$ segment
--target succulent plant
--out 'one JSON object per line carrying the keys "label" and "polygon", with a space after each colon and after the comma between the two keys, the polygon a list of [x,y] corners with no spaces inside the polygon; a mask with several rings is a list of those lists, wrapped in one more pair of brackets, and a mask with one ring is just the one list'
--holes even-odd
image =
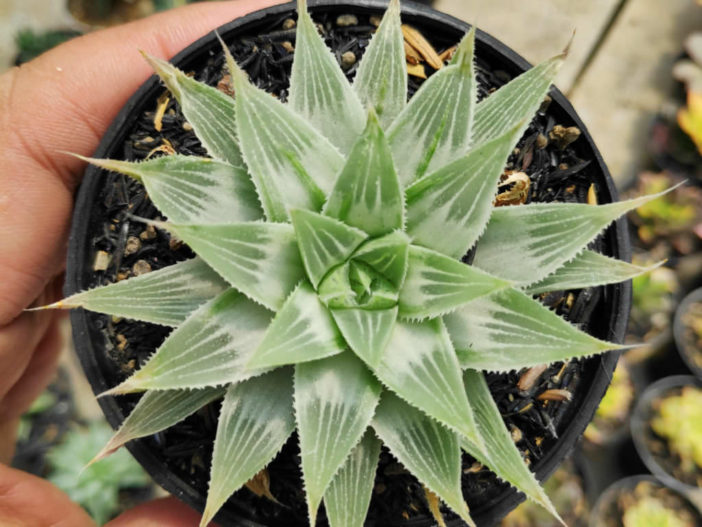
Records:
{"label": "succulent plant", "polygon": [[[600,205],[551,203],[493,208],[493,201],[506,161],[544,98],[564,56],[560,55],[526,72],[478,103],[473,57],[475,30],[466,33],[450,63],[436,72],[409,101],[399,1],[392,0],[351,85],[317,31],[303,0],[299,0],[296,46],[288,101],[284,103],[253,85],[224,46],[234,97],[194,80],[163,60],[146,56],[179,105],[211,158],[168,155],[138,163],[90,159],[93,164],[140,180],[168,222],[151,222],[187,243],[198,257],[154,272],[71,296],[51,307],[78,307],[176,328],[140,370],[105,394],[146,393],[98,458],[133,440],[172,426],[207,403],[223,397],[212,460],[204,526],[232,494],[266,466],[295,431],[299,437],[302,470],[311,526],[323,501],[332,527],[362,526],[366,516],[382,441],[402,464],[468,524],[473,524],[461,490],[461,449],[557,516],[551,503],[517,450],[490,394],[482,370],[506,371],[604,352],[621,346],[591,337],[549,310],[533,297],[541,292],[620,282],[643,270],[587,249],[588,244],[616,218],[653,197]],[[471,266],[459,261],[472,248],[475,254]]]}
{"label": "succulent plant", "polygon": [[691,473],[702,470],[702,390],[694,386],[684,386],[679,394],[668,396],[654,403],[655,412],[651,422],[651,426],[654,432],[667,440],[670,450],[680,458],[682,468],[684,472]]}

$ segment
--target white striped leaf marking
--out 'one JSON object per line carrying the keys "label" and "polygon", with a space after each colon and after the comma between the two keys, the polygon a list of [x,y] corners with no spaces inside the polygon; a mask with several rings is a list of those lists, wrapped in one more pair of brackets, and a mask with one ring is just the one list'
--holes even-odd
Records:
{"label": "white striped leaf marking", "polygon": [[229,387],[220,413],[213,452],[207,501],[199,527],[205,527],[231,495],[265,467],[281,449],[295,428],[292,404],[292,372],[290,368],[281,368],[262,376]]}
{"label": "white striped leaf marking", "polygon": [[473,265],[494,275],[512,281],[521,287],[526,287],[546,277],[579,254],[599,233],[620,216],[672,190],[668,189],[661,193],[618,202],[595,206],[586,204],[544,203],[495,208],[485,231],[478,244]]}
{"label": "white striped leaf marking", "polygon": [[165,390],[210,387],[239,382],[262,373],[264,369],[252,370],[244,367],[261,341],[273,314],[235,290],[230,289],[194,312],[183,324],[173,331],[150,359],[128,379],[106,393],[111,395],[149,390]]}
{"label": "white striped leaf marking", "polygon": [[68,309],[81,307],[96,312],[173,327],[178,326],[197,308],[229,288],[228,284],[200,258],[196,257],[149,273],[111,284],[75,294],[47,307]]}
{"label": "white striped leaf marking", "polygon": [[215,224],[250,221],[262,219],[263,215],[254,186],[245,168],[236,167],[213,159],[179,155],[159,157],[136,163],[116,160],[81,158],[99,167],[127,175],[143,183],[152,201],[169,220],[178,223]]}
{"label": "white striped leaf marking", "polygon": [[324,207],[324,214],[338,219],[349,225],[360,229],[372,236],[381,236],[404,227],[404,197],[394,165],[390,148],[375,113],[371,110],[365,130],[353,146],[346,163],[334,186],[330,196]]}
{"label": "white striped leaf marking", "polygon": [[197,137],[210,155],[215,158],[228,163],[238,168],[245,169],[236,134],[235,111],[234,100],[230,97],[217,89],[195,80],[170,64],[166,61],[143,53],[146,59],[179,103],[184,115],[193,128]]}
{"label": "white striped leaf marking", "polygon": [[367,234],[360,230],[349,226],[333,218],[305,210],[294,209],[290,211],[297,241],[307,274],[313,287],[317,288],[320,282],[332,268],[344,263],[367,238]]}
{"label": "white striped leaf marking", "polygon": [[546,278],[526,288],[526,292],[533,295],[553,291],[577,289],[622,282],[651,271],[665,262],[661,262],[651,267],[644,267],[635,265],[588,250],[586,250],[567,263]]}
{"label": "white striped leaf marking", "polygon": [[298,14],[294,60],[292,68],[290,83],[289,105],[319,131],[344,154],[348,153],[365,126],[365,112],[359,99],[342,70],[336,58],[325,44],[307,10],[306,0],[299,0],[297,10]]}
{"label": "white striped leaf marking", "polygon": [[457,434],[447,429],[423,413],[403,401],[395,395],[387,391],[383,394],[372,423],[373,428],[383,442],[397,459],[422,483],[439,497],[468,524],[475,527],[463,498],[461,488],[461,457]]}
{"label": "white striped leaf marking", "polygon": [[408,272],[399,296],[399,317],[418,319],[441,316],[479,297],[510,286],[510,282],[495,278],[475,268],[437,252],[411,245],[409,252],[409,261]]}
{"label": "white striped leaf marking", "polygon": [[332,357],[295,366],[295,407],[301,454],[301,461],[311,526],[315,524],[317,510],[332,479],[361,438],[372,418],[381,392],[381,386],[362,362],[352,352],[348,351]]}
{"label": "white striped leaf marking", "polygon": [[344,338],[353,351],[368,364],[372,367],[377,367],[389,340],[398,314],[398,307],[382,310],[350,309],[335,309],[331,311],[335,321]]}
{"label": "white striped leaf marking", "polygon": [[400,9],[400,0],[391,0],[378,29],[368,45],[355,78],[354,87],[365,107],[374,109],[383,128],[387,129],[404,108],[407,100],[407,74],[403,35],[401,30]]}
{"label": "white striped leaf marking", "polygon": [[473,27],[460,43],[461,53],[465,60],[461,63],[445,67],[430,77],[410,100],[406,107],[389,128],[388,137],[401,183],[406,186],[418,178],[460,158],[468,152],[471,144],[471,131],[476,98],[476,82],[474,77],[473,56],[475,30]]}
{"label": "white striped leaf marking", "polygon": [[478,426],[485,441],[486,448],[485,452],[481,452],[468,439],[460,438],[462,448],[494,472],[503,480],[508,482],[526,494],[528,498],[541,505],[563,524],[551,501],[524,461],[504,423],[500,413],[492,397],[485,379],[483,373],[469,369],[464,372],[464,382],[466,393],[474,412]]}
{"label": "white striped leaf marking", "polygon": [[513,129],[503,135],[472,150],[463,157],[413,183],[407,190],[407,231],[414,243],[440,252],[458,259],[464,256],[483,232],[493,210],[492,203],[497,190],[497,183],[504,169],[508,157],[519,138],[517,129]]}
{"label": "white striped leaf marking", "polygon": [[354,253],[353,258],[369,265],[391,283],[394,287],[399,289],[405,280],[408,264],[409,237],[403,232],[395,231],[387,235],[369,241],[364,244]]}
{"label": "white striped leaf marking", "polygon": [[522,134],[542,103],[565,58],[565,54],[561,54],[530,69],[517,77],[476,105],[473,133],[473,142],[477,145],[501,136],[521,123],[518,138]]}
{"label": "white striped leaf marking", "polygon": [[343,157],[332,144],[291,108],[249,82],[247,75],[237,66],[226,47],[225,54],[237,94],[235,102],[238,132],[243,157],[252,176],[267,219],[276,222],[289,221],[288,211],[291,207],[320,211],[344,162]]}
{"label": "white striped leaf marking", "polygon": [[588,335],[525,294],[515,289],[508,289],[480,298],[443,317],[463,368],[503,372],[575,358],[583,357],[623,347],[613,343],[605,342]]}
{"label": "white striped leaf marking", "polygon": [[258,368],[292,364],[320,359],[340,353],[346,349],[346,345],[329,312],[320,301],[310,285],[304,281],[293,292],[273,320],[258,348],[247,364],[249,368]]}
{"label": "white striped leaf marking", "polygon": [[184,241],[204,260],[234,287],[256,301],[274,311],[278,310],[299,281],[305,276],[304,269],[294,234],[293,227],[289,224],[258,222],[249,222],[224,225],[206,225],[166,224],[165,228],[173,232]]}
{"label": "white striped leaf marking", "polygon": [[367,430],[359,444],[354,448],[344,464],[332,481],[324,496],[325,509],[331,527],[363,527],[365,522],[375,481],[375,476],[382,444],[370,429]]}
{"label": "white striped leaf marking", "polygon": [[482,443],[462,383],[460,366],[447,332],[441,319],[435,319],[417,323],[397,322],[377,367],[370,366],[381,381],[399,396],[441,423],[473,440],[477,445]]}

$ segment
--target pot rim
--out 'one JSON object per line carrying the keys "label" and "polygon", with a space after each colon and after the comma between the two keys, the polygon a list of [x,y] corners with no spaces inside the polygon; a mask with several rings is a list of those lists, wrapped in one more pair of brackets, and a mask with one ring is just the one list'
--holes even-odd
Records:
{"label": "pot rim", "polygon": [[647,387],[641,395],[633,411],[630,422],[630,430],[636,450],[644,464],[652,474],[667,486],[685,495],[699,494],[702,499],[702,491],[698,488],[681,481],[664,469],[650,450],[645,440],[647,434],[649,413],[653,400],[671,390],[686,386],[695,386],[702,389],[702,380],[690,375],[673,375],[658,380]]}
{"label": "pot rim", "polygon": [[663,482],[650,474],[640,474],[625,477],[615,481],[608,486],[599,496],[591,510],[590,519],[588,523],[589,527],[602,527],[601,521],[603,513],[603,508],[610,503],[613,498],[622,490],[627,490],[632,489],[640,482],[647,481],[660,487],[664,488],[677,495],[685,502],[690,510],[699,514],[699,510],[697,508],[684,493],[679,492],[678,490],[667,485]]}
{"label": "pot rim", "polygon": [[[537,479],[544,480],[552,474],[562,461],[573,449],[593,415],[608,386],[620,352],[607,352],[600,357],[597,372],[587,388],[582,404],[555,445],[536,465]],[[64,294],[69,295],[80,290],[81,277],[88,272],[85,254],[92,196],[97,186],[99,169],[91,165],[87,169],[76,199],[71,228]],[[165,469],[165,465],[140,440],[127,443],[127,448],[163,488],[200,511],[204,508],[204,496],[185,481]],[[159,89],[158,78],[153,74],[128,100],[105,133],[93,157],[103,157],[114,145],[123,141],[128,127],[136,120],[142,102]],[[594,170],[601,179],[599,192],[604,201],[617,201],[618,194],[608,170],[589,133],[570,103],[555,86],[550,93],[554,107],[583,132],[579,140],[585,142],[593,155]],[[83,309],[71,311],[74,343],[85,373],[95,394],[109,389],[100,373],[93,349],[87,317]],[[402,7],[403,19],[408,22],[421,21],[421,26],[462,35],[471,25],[421,4],[404,1]],[[631,304],[631,281],[610,286],[612,312],[607,321],[607,334],[599,336],[618,343],[623,342]],[[493,37],[479,29],[476,33],[476,49],[487,61],[499,59],[513,75],[532,67],[525,59]],[[294,12],[294,2],[289,2],[259,10],[220,26],[217,31],[226,42],[242,33],[250,32],[270,18]],[[474,518],[479,525],[489,525],[497,521],[525,498],[511,487],[475,510]],[[310,0],[309,11],[349,9],[359,12],[381,14],[388,5],[385,0]],[[624,261],[631,261],[631,249],[626,220],[620,217],[606,232],[608,245],[615,256]],[[214,31],[210,31],[169,60],[176,65],[197,61],[219,45]],[[98,399],[103,412],[113,428],[119,426],[125,417],[112,396]],[[256,523],[225,513],[217,518],[248,527],[262,527]],[[415,520],[402,523],[407,526],[424,524]]]}
{"label": "pot rim", "polygon": [[678,352],[684,362],[688,368],[698,379],[702,380],[702,366],[696,364],[690,354],[689,348],[686,344],[684,337],[685,326],[683,325],[682,316],[693,303],[702,303],[702,286],[692,291],[686,295],[678,306],[675,313],[673,327],[673,335]]}

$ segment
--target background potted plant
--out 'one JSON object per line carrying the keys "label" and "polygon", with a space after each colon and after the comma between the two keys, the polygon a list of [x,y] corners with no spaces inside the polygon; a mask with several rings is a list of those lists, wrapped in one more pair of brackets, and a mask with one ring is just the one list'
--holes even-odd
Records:
{"label": "background potted plant", "polygon": [[[224,364],[208,357],[220,374],[251,373],[253,355],[243,362],[237,349],[226,349],[232,328],[223,336],[211,326],[220,315],[230,316],[226,324],[239,324],[239,334],[250,334],[243,347],[265,359],[260,368],[281,364],[282,353],[289,356],[297,337],[317,355],[305,359],[335,356],[329,360],[344,362],[344,375],[357,371],[368,404],[360,416],[372,416],[381,386],[365,373],[368,366],[390,388],[420,407],[420,412],[393,395],[385,395],[374,421],[374,429],[402,462],[461,516],[469,520],[452,466],[451,485],[437,470],[416,465],[437,443],[422,444],[415,454],[401,450],[417,443],[398,441],[397,431],[408,425],[429,427],[445,447],[459,438],[435,423],[441,422],[463,436],[463,446],[484,463],[494,468],[515,485],[549,507],[500,419],[481,373],[467,372],[469,389],[481,389],[472,401],[486,401],[481,427],[501,426],[488,436],[505,456],[489,459],[468,413],[456,416],[455,407],[475,411],[460,401],[458,406],[417,398],[406,390],[411,385],[392,377],[403,371],[381,361],[376,364],[373,352],[391,348],[403,354],[416,348],[446,362],[435,371],[419,371],[423,380],[446,376],[439,385],[451,385],[459,359],[463,366],[504,370],[527,368],[515,375],[490,376],[487,381],[494,386],[511,380],[522,396],[508,413],[522,417],[525,426],[540,420],[542,428],[553,429],[552,437],[524,436],[526,450],[543,454],[535,466],[540,477],[551,471],[571,448],[592,414],[608,382],[615,357],[541,368],[540,364],[618,347],[579,331],[514,287],[539,295],[577,322],[583,316],[588,330],[601,338],[620,340],[626,322],[627,286],[607,286],[601,310],[590,300],[604,291],[594,286],[626,279],[643,269],[616,262],[593,251],[580,252],[614,218],[648,199],[602,206],[595,203],[612,201],[615,192],[587,135],[580,139],[581,149],[571,145],[584,128],[557,92],[548,112],[540,112],[535,125],[527,121],[543,101],[560,56],[522,76],[472,109],[471,94],[482,98],[499,85],[498,76],[479,65],[481,48],[487,62],[494,60],[515,74],[526,66],[513,54],[481,34],[476,42],[479,68],[473,69],[473,32],[457,48],[448,66],[436,65],[437,71],[403,111],[407,71],[396,5],[366,52],[366,59],[355,71],[352,64],[345,70],[349,76],[356,74],[356,94],[345,84],[336,62],[324,47],[311,20],[303,16],[299,21],[290,93],[285,76],[280,80],[265,72],[268,63],[262,58],[278,49],[280,38],[293,38],[290,6],[275,7],[220,28],[221,34],[255,81],[289,100],[297,110],[290,112],[250,84],[232,59],[229,62],[229,78],[222,75],[222,58],[209,55],[217,47],[213,38],[207,37],[174,61],[187,69],[201,61],[199,77],[218,85],[221,91],[209,90],[157,59],[151,59],[171,92],[157,97],[159,86],[154,81],[147,83],[126,107],[97,153],[99,157],[153,157],[148,163],[135,164],[95,160],[96,164],[126,173],[145,184],[149,197],[173,223],[136,221],[132,214],[159,217],[141,186],[114,174],[95,178],[97,171],[90,169],[79,198],[71,241],[68,293],[98,284],[108,273],[119,282],[103,289],[72,296],[61,307],[83,307],[112,314],[106,317],[77,312],[74,316],[75,337],[96,392],[112,389],[152,353],[169,330],[156,331],[143,323],[126,323],[121,317],[178,326],[152,359],[111,393],[137,391],[179,372],[202,375],[191,363],[174,364],[156,373],[158,365],[173,350],[190,349],[195,344],[230,353]],[[149,437],[130,444],[135,456],[155,474],[156,480],[191,503],[203,506],[202,459],[208,459],[208,438],[179,442],[182,451],[173,448],[175,438],[191,437],[197,427],[213,432],[219,410],[218,404],[207,406],[184,423],[175,436],[160,432],[206,403],[220,399],[224,390],[213,385],[230,384],[218,428],[224,429],[241,421],[228,419],[241,410],[236,400],[246,385],[246,393],[258,390],[270,397],[271,385],[279,392],[281,404],[290,404],[288,374],[284,367],[235,385],[231,376],[225,380],[181,380],[149,391],[104,453],[137,436]],[[582,238],[569,239],[563,232],[550,230],[562,243],[557,244],[557,256],[542,261],[526,245],[540,239],[535,231],[509,241],[531,267],[510,270],[509,261],[494,266],[494,260],[504,258],[504,250],[489,250],[506,242],[501,224],[528,228],[529,221],[515,220],[528,207],[504,207],[505,212],[491,213],[495,185],[502,184],[498,198],[504,205],[526,201],[589,202],[589,205],[534,205],[530,210],[576,212],[593,223]],[[475,210],[457,217],[456,228],[442,240],[431,227],[429,209],[452,216],[451,205],[432,198],[432,193],[457,180],[441,171],[450,160],[461,159],[460,173],[465,177],[465,164],[489,162],[488,147],[493,148],[494,166],[484,166],[492,174],[492,184],[480,185],[484,199],[472,199]],[[325,493],[333,478],[347,489],[353,483],[333,474],[345,463],[368,458],[379,445],[371,435],[366,435],[355,451],[362,454],[346,455],[360,437],[352,437],[346,452],[330,452],[341,459],[323,462],[308,456],[309,443],[325,439],[316,435],[312,440],[301,427],[303,468],[310,512],[313,517],[323,493],[334,525],[334,496]],[[262,205],[268,219],[288,220],[288,207],[304,205],[292,214],[293,226],[257,224],[215,240],[234,240],[244,252],[225,255],[229,262],[253,249],[250,261],[258,273],[236,277],[229,272],[237,267],[217,263],[218,243],[207,245],[213,219],[232,213],[256,219]],[[325,202],[325,193],[315,190],[321,183],[306,176],[323,174],[353,162],[356,168],[364,168],[358,152],[372,152],[371,160],[382,165],[380,186],[389,193],[383,203],[389,212],[368,209],[374,200],[343,200],[361,187],[352,175],[328,184],[326,215],[303,210],[311,202],[314,210]],[[482,522],[498,517],[518,500],[515,492],[495,484],[494,476],[477,468],[477,495],[489,488],[483,507],[474,509]],[[222,468],[238,465],[220,460],[235,451],[216,442],[213,482],[228,481],[235,488],[254,476],[285,492],[286,480],[259,471],[278,449],[247,462],[249,474],[239,482],[216,472]],[[428,29],[443,27],[457,38],[466,26],[434,13],[408,7],[403,15],[409,21]],[[247,517],[276,523],[274,503],[265,504],[273,512],[269,519],[258,500],[240,494],[222,519]],[[444,320],[443,314],[483,294],[483,303],[472,306],[481,314],[506,311],[507,323],[496,331],[506,331],[510,338],[501,341],[489,326],[501,316],[480,320],[475,312],[454,311]],[[523,350],[535,344],[523,336],[539,330],[538,347],[550,353],[529,355],[525,363],[487,360],[510,346]],[[346,239],[344,255],[317,262],[319,252],[309,249],[319,242],[314,233],[333,233],[332,240]],[[135,406],[138,397],[102,398],[103,407],[114,426]],[[592,248],[627,257],[627,242],[621,228],[608,231]],[[160,143],[140,129],[147,106],[155,109],[147,123],[157,132],[178,126],[181,134]],[[416,498],[436,513],[439,505],[433,494],[414,483],[404,503],[412,510]],[[460,257],[488,225],[469,267],[431,252],[430,246]],[[320,337],[317,349],[295,332],[297,315],[317,317],[311,337]],[[318,113],[348,112],[359,96],[376,109],[365,126],[366,112],[320,120]],[[453,144],[444,140],[443,129],[456,130],[470,125],[475,110],[474,148],[465,139]],[[338,2],[321,2],[319,12],[328,27],[342,26]],[[259,31],[274,24],[288,33],[268,33],[263,49],[250,42],[242,28]],[[266,328],[273,315],[235,291],[226,291],[215,301],[206,302],[228,288],[227,281],[271,309],[280,309],[268,331]],[[226,486],[209,494],[208,518],[234,489]],[[387,453],[381,454],[382,476],[400,475],[406,481],[414,481],[400,466],[391,470]],[[282,447],[292,425],[289,407],[275,423],[286,425],[276,431],[284,441],[270,441]],[[173,234],[186,241],[209,265],[199,258],[145,274],[156,266],[167,265],[192,255]],[[366,17],[371,28],[379,6],[365,1],[355,9]],[[397,174],[410,180],[419,173],[418,183],[409,186],[407,202],[398,190]],[[280,129],[271,129],[265,119],[240,118],[261,112],[282,122],[284,137]],[[281,258],[266,261],[261,252],[271,238]],[[422,324],[404,322],[392,329],[393,311],[401,311],[405,319],[426,319]],[[409,260],[409,273],[390,267],[377,269],[384,262]],[[445,97],[467,93],[464,104],[448,105],[438,89],[445,89]],[[326,68],[328,85],[325,87],[309,73],[317,68]],[[323,165],[301,154],[314,145],[316,158],[326,155]],[[185,159],[177,154],[211,154],[216,160]],[[596,270],[597,279],[584,280],[578,266]],[[528,313],[517,331],[508,327],[511,319]],[[305,398],[295,398],[298,419],[303,419]],[[518,142],[518,151],[510,158],[510,172],[503,173],[504,161]],[[399,148],[397,173],[387,149]],[[308,122],[314,123],[336,143],[335,149]],[[287,444],[282,455],[289,461],[298,455]],[[232,79],[237,96],[234,101],[220,92],[230,90]],[[447,390],[447,396],[463,400],[463,390]],[[292,42],[284,39],[279,47],[291,54]],[[412,243],[395,229],[404,227],[413,237]],[[499,117],[506,100],[515,110]],[[419,88],[419,80],[409,80],[409,94]],[[278,134],[275,141],[261,141],[262,134]],[[367,501],[370,489],[352,494]],[[368,503],[359,502],[358,518],[363,516]],[[278,60],[275,64],[284,72],[290,61]],[[201,306],[192,319],[181,325],[189,312]],[[362,332],[375,327],[384,329],[367,337]],[[336,148],[349,152],[349,161],[340,158]],[[477,270],[487,268],[501,277],[490,277]],[[387,77],[369,73],[377,68],[388,71]],[[238,138],[233,133],[230,119],[238,121]],[[243,163],[254,174],[254,191]],[[281,173],[282,179],[271,183],[270,173]],[[464,223],[469,217],[478,225],[468,229]],[[188,345],[172,344],[180,339],[192,339]],[[517,142],[524,129],[531,131],[527,138]],[[258,248],[250,246],[251,236],[258,237]],[[442,297],[441,290],[453,292],[453,299]],[[391,343],[366,349],[369,342]],[[558,353],[567,343],[570,347],[565,357]],[[589,159],[578,161],[576,153],[585,153]],[[432,110],[417,111],[422,101]],[[415,45],[422,50],[423,44],[414,33]],[[459,354],[446,353],[456,343]],[[464,495],[471,476],[463,478]],[[418,126],[418,118],[435,118]],[[551,168],[546,174],[537,174],[538,168]],[[283,279],[283,286],[272,281],[273,276]],[[298,280],[310,281],[294,290]],[[320,363],[296,367],[303,371]],[[339,38],[330,30],[326,40]],[[317,495],[311,481],[318,477]],[[213,178],[225,172],[231,179]],[[294,239],[300,251],[290,251]],[[330,368],[330,376],[338,375],[338,368]],[[137,278],[120,282],[129,273]],[[212,110],[224,118],[211,119]],[[236,155],[240,143],[244,159]],[[401,509],[392,512],[402,521]],[[187,182],[187,192],[176,183]],[[460,242],[462,250],[447,245]],[[586,169],[594,160],[597,170]],[[349,104],[338,105],[338,96]],[[391,421],[405,415],[405,422]]]}
{"label": "background potted plant", "polygon": [[676,311],[674,322],[674,336],[677,348],[681,356],[688,367],[695,375],[698,379],[702,379],[702,288],[698,288],[687,295],[683,300]]}
{"label": "background potted plant", "polygon": [[702,429],[700,423],[702,423],[702,388],[700,382],[691,376],[672,376],[660,380],[652,384],[646,389],[637,403],[631,422],[632,434],[637,451],[649,470],[668,485],[682,492],[698,493],[702,476]]}

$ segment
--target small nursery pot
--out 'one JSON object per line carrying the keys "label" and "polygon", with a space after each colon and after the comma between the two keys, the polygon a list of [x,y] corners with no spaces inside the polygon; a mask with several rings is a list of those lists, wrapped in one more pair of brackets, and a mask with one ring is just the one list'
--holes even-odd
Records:
{"label": "small nursery pot", "polygon": [[692,326],[695,319],[702,332],[702,288],[698,288],[687,295],[680,304],[676,310],[673,329],[675,342],[678,352],[685,363],[692,372],[698,379],[702,380],[702,334],[696,334]]}
{"label": "small nursery pot", "polygon": [[[651,426],[651,421],[654,416],[654,403],[678,392],[684,387],[693,386],[702,389],[702,381],[692,376],[672,376],[661,379],[650,385],[644,392],[637,403],[631,421],[631,434],[637,451],[648,470],[668,486],[686,495],[696,494],[702,498],[702,491],[692,483],[683,481],[672,473],[677,469],[678,462],[667,448],[667,440],[656,435]],[[656,452],[651,447],[656,444],[663,446],[666,451],[664,454]]]}
{"label": "small nursery pot", "polygon": [[[92,166],[87,168],[77,199],[71,228],[65,295],[93,287],[104,278],[104,273],[95,270],[97,240],[110,235],[110,227],[120,235],[119,224],[113,224],[114,210],[125,200],[126,185],[122,180],[108,179],[107,174]],[[583,361],[578,367],[572,401],[563,407],[558,426],[558,438],[549,441],[542,456],[532,465],[540,479],[548,477],[572,450],[592,417],[610,381],[618,356],[615,352]],[[95,394],[112,388],[121,372],[110,355],[119,346],[111,341],[117,320],[76,309],[71,315],[76,349]],[[129,450],[162,487],[197,509],[204,508],[207,483],[197,479],[197,467],[186,470],[179,466],[178,445],[164,454],[162,434],[128,443]],[[588,164],[581,172],[596,186],[600,203],[617,201],[617,192],[606,167],[591,137],[570,104],[560,92],[554,89],[547,116],[551,127],[557,123],[580,128],[582,134],[573,147]],[[623,340],[631,303],[631,286],[628,282],[598,289],[596,302],[583,302],[584,326],[596,337],[616,342]],[[152,111],[163,88],[153,76],[130,99],[108,130],[94,156],[98,158],[123,158],[128,155],[130,138],[145,112]],[[417,27],[428,37],[449,46],[458,42],[469,26],[465,23],[421,5],[408,2],[403,7],[403,21]],[[217,32],[228,44],[281,26],[284,20],[295,17],[293,4],[284,4],[259,11],[221,26]],[[513,78],[530,67],[524,59],[495,39],[478,30],[476,42],[477,58],[494,70]],[[522,500],[524,496],[496,481],[484,499],[470,501],[472,516],[480,526],[493,525]],[[382,14],[388,3],[383,0],[321,0],[309,2],[312,16],[333,16],[353,14],[363,17]],[[210,33],[179,53],[171,62],[185,71],[200,71],[220,53],[221,48],[214,33]],[[266,521],[253,513],[248,505],[234,499],[223,508],[217,519],[221,524],[243,526],[290,526],[299,524],[286,513],[274,521]],[[619,220],[601,236],[603,253],[628,262],[631,250],[625,220]],[[110,424],[117,428],[134,405],[134,397],[103,397],[99,402]],[[429,514],[404,520],[397,510],[397,521],[376,524],[426,526],[435,524]],[[145,332],[145,348],[158,346],[165,333],[154,330]],[[117,247],[114,266],[117,271],[125,246]],[[168,264],[168,257],[158,254],[159,262]],[[448,525],[460,525],[459,521],[451,520]],[[110,194],[105,201],[103,192]]]}
{"label": "small nursery pot", "polygon": [[[641,502],[644,497],[658,499],[663,503],[667,512],[686,521],[685,527],[696,527],[702,519],[699,512],[684,496],[672,489],[666,487],[653,477],[648,475],[639,475],[624,478],[612,484],[601,494],[591,512],[589,527],[621,527],[624,514]],[[648,517],[642,523],[635,523],[631,516],[626,527],[645,527],[652,524],[648,522],[652,518]]]}

